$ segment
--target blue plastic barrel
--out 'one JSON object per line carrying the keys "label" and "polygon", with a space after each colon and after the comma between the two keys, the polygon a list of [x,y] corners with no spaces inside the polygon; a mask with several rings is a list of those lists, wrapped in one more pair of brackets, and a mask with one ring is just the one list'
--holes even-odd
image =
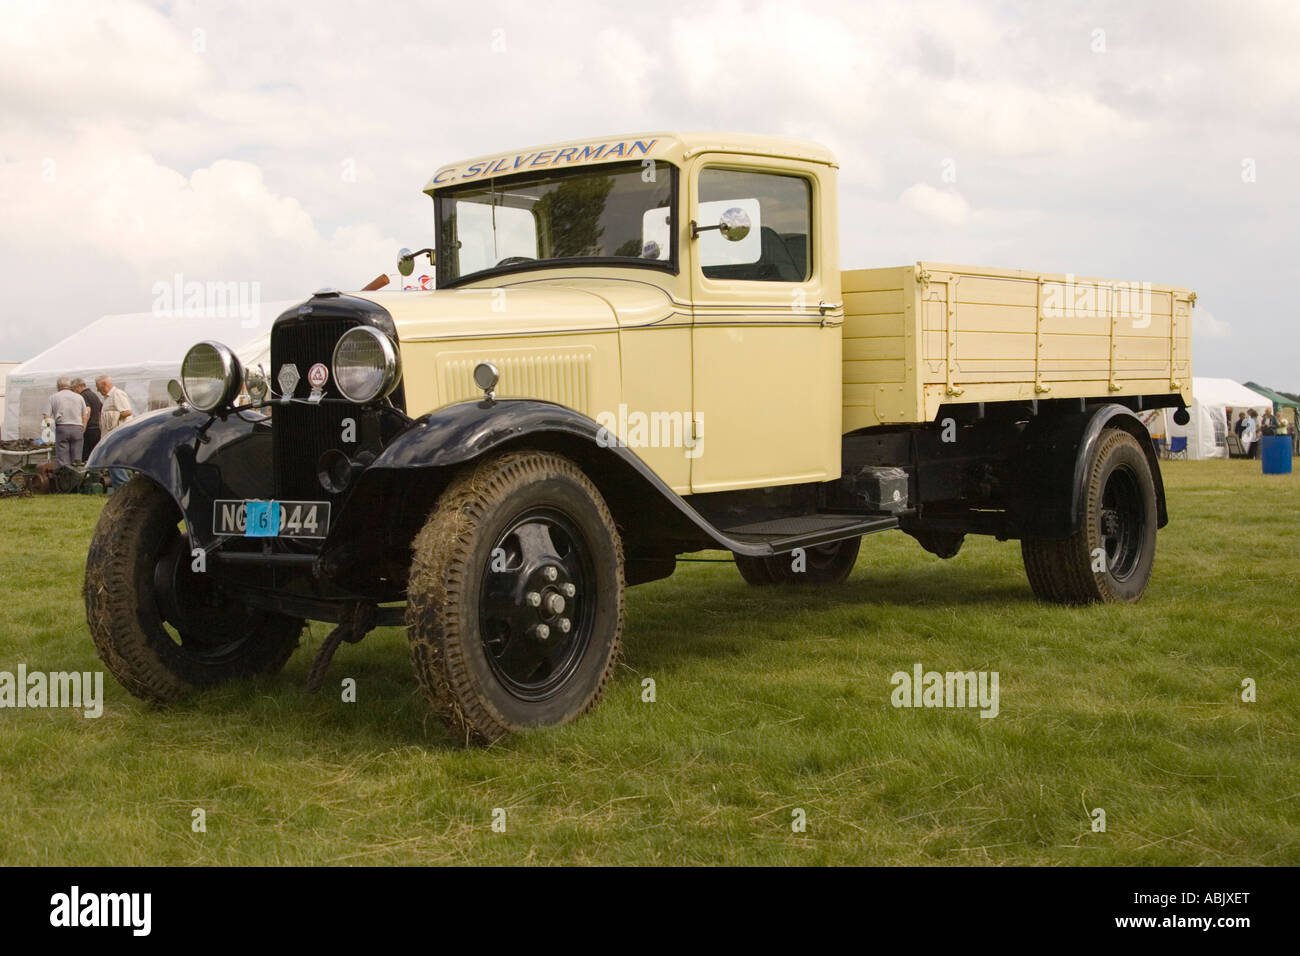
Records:
{"label": "blue plastic barrel", "polygon": [[1263,474],[1290,474],[1292,470],[1292,441],[1290,435],[1270,435],[1263,436],[1260,451]]}

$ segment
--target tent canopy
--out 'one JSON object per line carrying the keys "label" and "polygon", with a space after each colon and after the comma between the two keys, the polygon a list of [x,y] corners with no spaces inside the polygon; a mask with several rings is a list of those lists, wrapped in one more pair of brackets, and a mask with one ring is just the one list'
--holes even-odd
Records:
{"label": "tent canopy", "polygon": [[112,377],[114,385],[125,389],[137,414],[171,404],[166,387],[169,380],[179,377],[181,361],[189,347],[202,340],[216,340],[231,347],[246,366],[269,363],[269,331],[271,322],[293,302],[261,303],[258,319],[244,319],[237,316],[179,317],[153,313],[110,315],[101,318],[10,371],[6,377],[3,434],[5,440],[40,436],[42,412],[60,376],[80,377],[93,387],[94,378],[102,373]]}
{"label": "tent canopy", "polygon": [[1230,407],[1237,411],[1248,411],[1251,407],[1261,411],[1273,409],[1272,401],[1262,396],[1257,392],[1233,380],[1224,378],[1193,377],[1193,393],[1194,399],[1204,405],[1214,405],[1224,408]]}
{"label": "tent canopy", "polygon": [[1230,379],[1203,377],[1193,377],[1193,401],[1189,411],[1190,418],[1187,425],[1177,425],[1170,410],[1161,410],[1147,413],[1142,416],[1153,436],[1169,439],[1187,438],[1187,457],[1192,459],[1227,458],[1226,436],[1228,427],[1227,411],[1231,408],[1234,421],[1239,413],[1254,410],[1261,414],[1273,408],[1272,402],[1260,394]]}
{"label": "tent canopy", "polygon": [[1253,382],[1247,382],[1244,386],[1263,396],[1273,402],[1274,406],[1278,408],[1285,407],[1300,410],[1300,401],[1290,398],[1264,386],[1259,385]]}

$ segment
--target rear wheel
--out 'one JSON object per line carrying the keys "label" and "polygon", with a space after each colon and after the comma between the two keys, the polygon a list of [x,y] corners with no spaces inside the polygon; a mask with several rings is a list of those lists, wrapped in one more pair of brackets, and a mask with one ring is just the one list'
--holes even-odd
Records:
{"label": "rear wheel", "polygon": [[779,584],[838,584],[847,579],[855,564],[859,553],[861,537],[855,537],[824,545],[802,549],[802,556],[791,553],[780,554],[769,557],[752,557],[735,554],[735,563],[745,581],[754,586],[765,586]]}
{"label": "rear wheel", "polygon": [[612,674],[620,647],[624,609],[622,540],[600,492],[572,461],[551,453],[521,452],[488,459],[449,485],[415,541],[408,590],[407,624],[413,665],[419,683],[434,710],[467,742],[490,743],[512,730],[565,723],[594,708]]}
{"label": "rear wheel", "polygon": [[212,686],[233,678],[279,673],[297,645],[303,620],[249,609],[221,593],[211,572],[194,573],[188,539],[179,529],[181,512],[169,494],[145,477],[137,476],[120,488],[104,505],[88,554],[83,593],[89,626],[100,658],[124,687],[140,698],[160,702],[171,701],[193,689]]}
{"label": "rear wheel", "polygon": [[1104,432],[1088,473],[1080,531],[1068,539],[1022,539],[1021,546],[1027,575],[1035,595],[1044,600],[1065,604],[1138,602],[1146,590],[1154,563],[1157,519],[1156,492],[1147,457],[1137,440],[1125,431],[1114,429]]}

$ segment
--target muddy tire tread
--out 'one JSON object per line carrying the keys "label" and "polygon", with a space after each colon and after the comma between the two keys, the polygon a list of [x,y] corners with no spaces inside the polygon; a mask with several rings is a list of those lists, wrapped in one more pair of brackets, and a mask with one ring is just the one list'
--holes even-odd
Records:
{"label": "muddy tire tread", "polygon": [[612,650],[597,687],[578,715],[588,713],[601,699],[619,661],[625,608],[623,547],[615,521],[598,489],[575,463],[557,454],[522,450],[486,459],[450,483],[413,542],[406,620],[412,665],[423,693],[431,708],[465,745],[493,743],[512,730],[507,720],[480,691],[465,655],[465,631],[458,616],[447,609],[460,606],[462,593],[480,570],[470,566],[471,536],[510,491],[533,481],[563,476],[579,484],[591,498],[616,550],[618,575],[616,625]]}
{"label": "muddy tire tread", "polygon": [[[151,556],[141,552],[153,526],[170,518],[170,498],[157,484],[138,476],[119,488],[105,503],[88,552],[83,589],[87,620],[97,654],[114,676],[133,696],[156,703],[170,703],[195,689],[196,684],[181,677],[161,659],[139,622],[152,584]],[[245,661],[226,677],[279,673],[298,645],[302,621],[280,617],[267,622],[267,632]]]}

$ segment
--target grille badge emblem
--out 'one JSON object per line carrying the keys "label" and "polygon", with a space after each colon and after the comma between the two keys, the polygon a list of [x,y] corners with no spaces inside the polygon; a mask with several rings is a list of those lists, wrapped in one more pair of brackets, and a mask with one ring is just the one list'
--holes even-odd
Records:
{"label": "grille badge emblem", "polygon": [[300,375],[295,364],[286,362],[281,368],[277,376],[277,382],[280,388],[282,402],[287,402],[291,400],[295,389],[300,379]]}
{"label": "grille badge emblem", "polygon": [[321,363],[314,363],[308,371],[308,381],[312,387],[308,400],[312,404],[318,403],[324,398],[323,388],[329,377],[328,367]]}

